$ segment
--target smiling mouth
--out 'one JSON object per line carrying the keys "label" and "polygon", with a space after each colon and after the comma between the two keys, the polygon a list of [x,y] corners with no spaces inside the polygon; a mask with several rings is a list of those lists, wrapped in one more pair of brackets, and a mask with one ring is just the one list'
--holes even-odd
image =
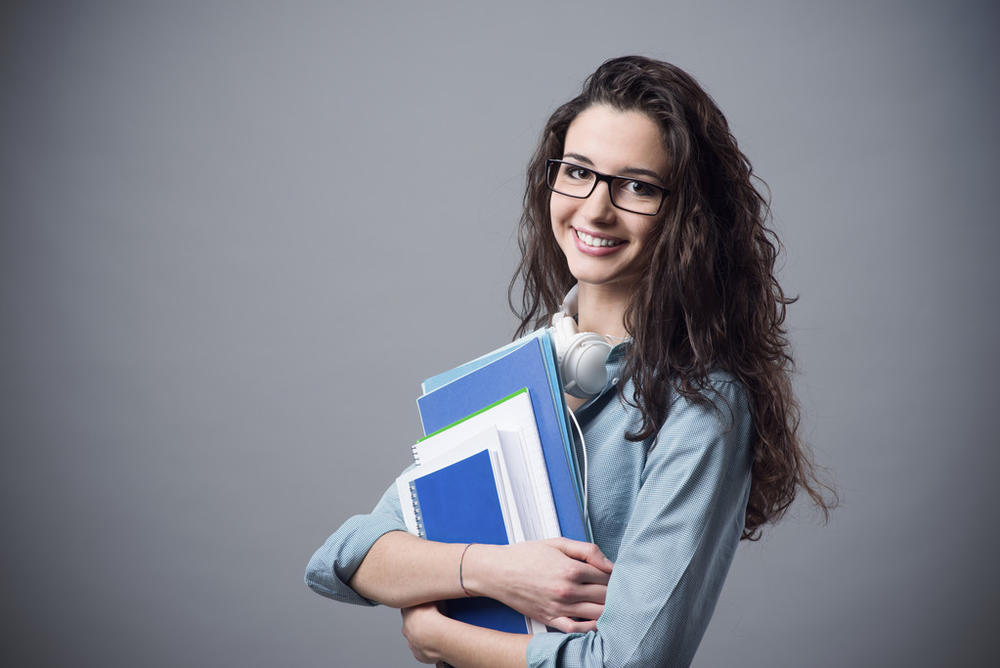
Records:
{"label": "smiling mouth", "polygon": [[626,242],[622,240],[615,240],[604,238],[595,237],[587,233],[573,227],[573,229],[578,239],[588,246],[596,248],[605,247],[613,247],[621,245]]}

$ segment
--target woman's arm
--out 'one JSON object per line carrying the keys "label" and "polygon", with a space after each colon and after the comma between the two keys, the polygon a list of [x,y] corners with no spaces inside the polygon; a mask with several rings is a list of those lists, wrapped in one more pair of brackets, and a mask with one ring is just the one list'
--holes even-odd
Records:
{"label": "woman's arm", "polygon": [[[595,545],[562,538],[501,546],[475,544],[467,549],[465,544],[438,543],[395,531],[383,535],[374,544],[348,583],[361,596],[393,607],[406,608],[429,602],[465,597],[467,593],[499,600],[528,616],[566,632],[583,632],[593,629],[603,609],[608,581],[613,565]],[[462,567],[462,581],[459,577],[460,562]]]}
{"label": "woman's arm", "polygon": [[[406,533],[394,484],[388,488],[371,514],[352,516],[313,555],[306,572],[306,584],[319,594],[344,602],[371,605],[382,603],[395,607],[408,607],[427,602],[466,596],[459,582],[459,564],[465,545],[438,543],[421,539]],[[465,585],[470,594],[494,598],[533,618],[564,631],[585,631],[591,629],[603,609],[606,587],[612,565],[594,545],[560,538],[508,546],[473,545],[466,554],[463,569]],[[583,618],[588,621],[576,622],[572,617]]]}
{"label": "woman's arm", "polygon": [[459,567],[465,545],[427,541],[405,532],[393,531],[383,535],[374,543],[348,583],[350,587],[363,597],[392,607],[403,608],[429,602],[464,597],[459,580]]}
{"label": "woman's arm", "polygon": [[526,651],[531,636],[523,634],[511,634],[473,626],[448,618],[441,614],[433,603],[402,609],[403,632],[416,659],[423,663],[435,663],[446,661],[451,665],[463,668],[524,668],[526,664]]}

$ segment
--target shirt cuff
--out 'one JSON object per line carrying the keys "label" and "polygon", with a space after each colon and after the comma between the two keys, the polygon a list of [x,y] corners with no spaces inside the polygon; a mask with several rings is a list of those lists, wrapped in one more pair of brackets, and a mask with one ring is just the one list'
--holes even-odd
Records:
{"label": "shirt cuff", "polygon": [[534,635],[528,644],[526,656],[528,668],[554,668],[557,664],[558,655],[563,645],[573,638],[580,637],[585,634],[575,633],[547,632]]}
{"label": "shirt cuff", "polygon": [[375,542],[384,534],[396,530],[406,530],[396,518],[389,515],[359,515],[349,518],[315,553],[307,566],[305,582],[315,593],[346,603],[373,606],[379,604],[362,596],[347,584],[358,568]]}

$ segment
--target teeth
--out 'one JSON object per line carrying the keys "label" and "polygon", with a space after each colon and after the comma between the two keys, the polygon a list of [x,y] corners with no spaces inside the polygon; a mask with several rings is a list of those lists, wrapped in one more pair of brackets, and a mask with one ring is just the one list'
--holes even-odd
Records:
{"label": "teeth", "polygon": [[575,230],[577,235],[586,245],[594,247],[616,246],[621,245],[624,241],[613,241],[601,238],[597,238],[579,230]]}

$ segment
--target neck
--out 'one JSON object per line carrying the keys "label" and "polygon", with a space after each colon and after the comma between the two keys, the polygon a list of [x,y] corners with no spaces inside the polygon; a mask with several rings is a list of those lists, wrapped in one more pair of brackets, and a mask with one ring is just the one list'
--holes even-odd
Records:
{"label": "neck", "polygon": [[618,286],[593,285],[583,283],[578,286],[578,331],[587,331],[619,338],[624,338],[628,335],[625,328],[624,319],[625,310],[628,298],[628,291]]}

